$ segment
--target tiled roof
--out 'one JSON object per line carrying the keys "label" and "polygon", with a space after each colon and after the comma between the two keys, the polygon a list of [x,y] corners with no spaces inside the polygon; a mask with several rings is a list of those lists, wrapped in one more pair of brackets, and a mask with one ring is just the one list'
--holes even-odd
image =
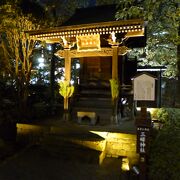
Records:
{"label": "tiled roof", "polygon": [[[34,31],[30,31],[28,32],[32,38],[49,41],[50,42],[59,42],[59,40],[63,37],[68,37],[73,38],[77,36],[88,35],[98,34],[103,35],[108,35],[112,33],[122,34],[124,36],[128,36],[128,43],[130,47],[138,47],[145,46],[145,40],[144,36],[145,32],[145,26],[144,21],[139,19],[125,20],[116,21],[115,19],[116,7],[115,5],[107,5],[105,6],[100,6],[85,8],[78,9],[72,17],[66,22],[60,26],[58,27]],[[133,42],[132,40],[131,38],[133,38]]]}
{"label": "tiled roof", "polygon": [[113,21],[117,20],[115,18],[116,11],[117,13],[116,5],[106,5],[102,6],[98,6],[86,8],[81,8],[76,10],[73,16],[67,21],[62,25],[64,26],[86,24],[93,23],[106,22]]}

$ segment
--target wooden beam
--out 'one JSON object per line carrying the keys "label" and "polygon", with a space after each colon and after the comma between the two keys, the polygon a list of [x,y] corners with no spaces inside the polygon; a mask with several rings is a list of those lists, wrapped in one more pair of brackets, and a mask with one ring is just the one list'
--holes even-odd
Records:
{"label": "wooden beam", "polygon": [[[75,58],[90,57],[109,57],[107,56],[112,57],[113,55],[113,49],[111,48],[101,48],[101,50],[99,51],[89,51],[79,52],[76,50],[69,50],[69,55],[71,58]],[[124,46],[120,47],[116,47],[118,48],[118,55],[125,55],[129,50],[130,52],[130,49]],[[65,58],[66,54],[65,55],[65,50],[60,50],[58,51],[57,51],[55,55],[59,56],[60,57]]]}
{"label": "wooden beam", "polygon": [[[112,48],[101,48],[101,50],[99,51],[89,51],[79,52],[76,50],[70,50],[69,55],[71,58],[75,58],[88,57],[97,57],[99,56],[104,57],[113,56],[113,52]],[[57,51],[56,55],[60,57],[64,57],[63,58],[65,57],[65,52],[64,50],[60,50],[58,51]]]}

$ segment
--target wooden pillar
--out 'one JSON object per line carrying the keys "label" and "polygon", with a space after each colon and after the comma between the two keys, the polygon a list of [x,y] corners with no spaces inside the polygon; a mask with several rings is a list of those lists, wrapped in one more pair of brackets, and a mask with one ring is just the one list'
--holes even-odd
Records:
{"label": "wooden pillar", "polygon": [[112,47],[113,51],[112,62],[112,79],[114,79],[118,80],[118,50],[119,46],[117,45],[113,45]]}
{"label": "wooden pillar", "polygon": [[68,49],[64,49],[64,53],[65,63],[65,79],[68,81],[72,80],[71,79],[71,60],[70,53],[70,49],[66,48]]}

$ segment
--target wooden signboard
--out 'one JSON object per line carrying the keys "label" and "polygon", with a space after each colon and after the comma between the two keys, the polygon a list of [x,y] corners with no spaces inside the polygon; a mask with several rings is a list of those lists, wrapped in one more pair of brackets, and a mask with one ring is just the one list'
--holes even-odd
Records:
{"label": "wooden signboard", "polygon": [[144,73],[140,75],[138,75],[138,76],[134,78],[134,100],[139,101],[154,101],[155,99],[155,78],[150,75],[149,75],[145,73]]}
{"label": "wooden signboard", "polygon": [[76,37],[77,43],[77,50],[78,52],[89,51],[99,51],[101,50],[100,41],[100,35],[98,34],[94,35],[78,36]]}

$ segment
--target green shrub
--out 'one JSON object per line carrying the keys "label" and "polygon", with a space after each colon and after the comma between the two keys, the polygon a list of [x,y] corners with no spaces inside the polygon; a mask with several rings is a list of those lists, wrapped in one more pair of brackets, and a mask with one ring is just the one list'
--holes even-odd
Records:
{"label": "green shrub", "polygon": [[150,179],[155,180],[160,180],[158,179],[165,180],[175,180],[179,179],[180,159],[180,130],[177,128],[170,127],[166,127],[159,131],[158,135],[156,136],[155,140],[153,140],[151,147],[150,155],[149,170]]}
{"label": "green shrub", "polygon": [[179,128],[180,124],[180,109],[176,108],[159,108],[161,109],[156,109],[152,114],[152,118],[155,119],[156,119],[164,123],[166,127],[167,126],[178,126]]}
{"label": "green shrub", "polygon": [[180,159],[180,109],[170,108],[160,108],[162,109],[157,109],[153,115],[154,117],[163,122],[164,122],[164,125],[161,130],[160,129],[154,139],[152,139],[150,154],[149,169],[149,171],[150,179],[155,180],[160,180],[158,179],[165,180],[175,180],[179,179]]}

